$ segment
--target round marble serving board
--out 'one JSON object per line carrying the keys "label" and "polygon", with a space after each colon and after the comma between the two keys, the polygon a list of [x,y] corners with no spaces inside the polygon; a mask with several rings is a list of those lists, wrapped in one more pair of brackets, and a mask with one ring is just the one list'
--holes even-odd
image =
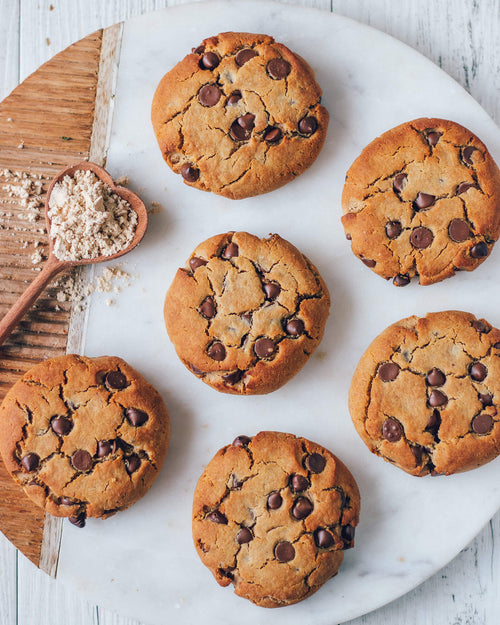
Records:
{"label": "round marble serving board", "polygon": [[[355,364],[373,337],[389,324],[404,316],[452,308],[470,311],[500,327],[495,281],[500,267],[500,246],[476,272],[460,274],[438,285],[397,289],[374,274],[352,255],[340,223],[340,198],[346,170],[366,143],[388,128],[420,116],[448,117],[466,125],[486,142],[496,160],[500,162],[500,132],[483,110],[458,84],[418,53],[378,31],[332,14],[294,6],[255,2],[209,2],[168,9],[128,21],[119,28],[114,45],[108,126],[107,168],[113,176],[128,174],[130,185],[147,202],[159,202],[164,208],[153,216],[143,244],[120,264],[133,276],[130,286],[111,296],[115,303],[106,306],[108,296],[94,295],[86,314],[82,346],[85,355],[117,354],[141,371],[161,392],[173,417],[171,445],[164,468],[150,492],[132,508],[105,521],[90,520],[83,531],[63,523],[57,577],[99,603],[146,622],[211,623],[253,623],[332,625],[364,614],[410,590],[452,559],[474,536],[500,506],[500,485],[496,475],[499,460],[467,474],[436,478],[413,478],[370,454],[355,432],[347,408],[347,393]],[[310,599],[279,611],[258,608],[218,585],[198,559],[191,541],[191,503],[194,486],[205,465],[219,448],[239,434],[251,435],[263,429],[286,431],[307,437],[329,448],[348,465],[361,487],[362,507],[355,548],[347,552],[340,573]],[[226,30],[267,32],[305,58],[315,70],[331,119],[326,143],[316,163],[293,183],[265,196],[235,202],[190,189],[163,164],[148,116],[153,92],[162,75],[205,37]],[[180,364],[164,330],[162,311],[164,295],[175,272],[201,240],[227,230],[246,230],[263,237],[274,231],[291,241],[313,261],[327,282],[333,303],[323,342],[304,369],[286,387],[264,397],[236,397],[220,394],[200,382]]]}

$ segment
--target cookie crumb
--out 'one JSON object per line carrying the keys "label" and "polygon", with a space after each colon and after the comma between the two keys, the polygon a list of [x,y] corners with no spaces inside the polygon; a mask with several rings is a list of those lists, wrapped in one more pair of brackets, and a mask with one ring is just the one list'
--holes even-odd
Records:
{"label": "cookie crumb", "polygon": [[127,187],[130,183],[129,177],[127,175],[123,175],[116,179],[115,180],[115,184],[118,186],[123,186]]}
{"label": "cookie crumb", "polygon": [[164,207],[158,202],[154,201],[150,202],[150,206],[147,211],[149,215],[156,214],[162,211]]}
{"label": "cookie crumb", "polygon": [[25,147],[24,140],[21,140],[21,141],[17,146],[18,149],[23,149]]}

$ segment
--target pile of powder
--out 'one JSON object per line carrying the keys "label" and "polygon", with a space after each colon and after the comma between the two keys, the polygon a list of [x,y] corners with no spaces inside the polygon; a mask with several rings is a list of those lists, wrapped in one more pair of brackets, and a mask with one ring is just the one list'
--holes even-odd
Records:
{"label": "pile of powder", "polygon": [[50,235],[54,243],[54,253],[58,259],[68,261],[91,259],[101,256],[110,256],[125,249],[132,242],[137,224],[137,216],[128,202],[117,194],[90,170],[77,170],[73,177],[65,176],[62,181],[55,184],[51,192],[48,215],[51,222]]}

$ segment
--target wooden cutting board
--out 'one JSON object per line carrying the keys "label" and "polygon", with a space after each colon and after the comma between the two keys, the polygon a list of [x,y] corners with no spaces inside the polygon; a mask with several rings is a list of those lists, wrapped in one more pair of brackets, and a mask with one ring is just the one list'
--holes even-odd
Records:
{"label": "wooden cutting board", "polygon": [[[113,75],[113,65],[121,30],[121,24],[96,32],[64,50],[42,66],[14,90],[0,105],[0,315],[4,315],[41,269],[48,248],[43,215],[44,198],[51,178],[65,166],[87,159],[104,165],[106,158],[106,141]],[[0,348],[0,402],[12,385],[33,365],[47,358],[79,350],[81,312],[72,309],[71,303],[58,301],[56,288],[49,286],[9,339]],[[62,520],[47,515],[30,501],[9,476],[0,458],[0,529],[11,542],[36,565],[55,577]]]}

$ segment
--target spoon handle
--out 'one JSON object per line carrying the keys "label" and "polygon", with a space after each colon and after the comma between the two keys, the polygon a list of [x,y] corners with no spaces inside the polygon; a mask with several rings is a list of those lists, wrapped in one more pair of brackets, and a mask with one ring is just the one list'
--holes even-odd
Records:
{"label": "spoon handle", "polygon": [[59,261],[56,257],[51,254],[40,273],[5,315],[0,322],[0,346],[15,328],[27,311],[33,304],[46,286],[54,276],[66,267],[66,263]]}

